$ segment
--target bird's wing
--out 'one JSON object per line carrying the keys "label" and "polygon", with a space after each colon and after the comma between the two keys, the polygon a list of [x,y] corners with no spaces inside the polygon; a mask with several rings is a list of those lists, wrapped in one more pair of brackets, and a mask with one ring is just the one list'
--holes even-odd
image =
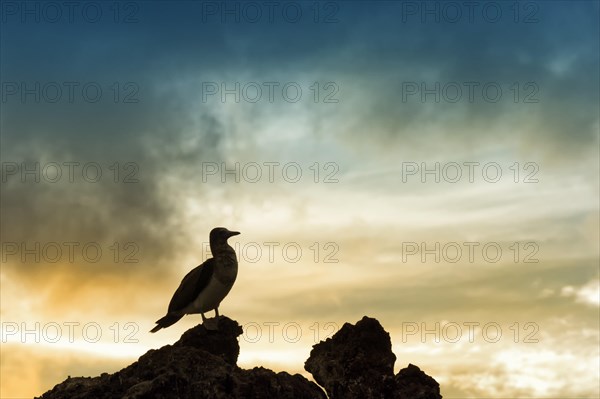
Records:
{"label": "bird's wing", "polygon": [[214,268],[214,258],[210,258],[200,265],[190,271],[183,279],[180,285],[174,294],[169,304],[168,311],[170,312],[182,310],[188,305],[195,300],[199,292],[207,286],[211,278]]}

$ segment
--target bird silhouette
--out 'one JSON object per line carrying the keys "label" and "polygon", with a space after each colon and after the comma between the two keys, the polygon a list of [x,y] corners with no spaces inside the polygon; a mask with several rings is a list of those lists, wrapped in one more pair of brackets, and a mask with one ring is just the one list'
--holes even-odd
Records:
{"label": "bird silhouette", "polygon": [[[235,251],[227,242],[228,238],[240,234],[236,231],[231,231],[223,227],[217,227],[210,231],[209,237],[210,247],[213,257],[207,260],[189,272],[183,279],[173,296],[169,304],[167,314],[156,322],[156,326],[149,332],[153,333],[172,325],[181,319],[184,315],[200,313],[204,324],[210,329],[217,329],[219,316],[218,308],[221,302],[230,291],[236,279],[238,270],[238,264]],[[212,310],[215,311],[216,326],[208,324],[204,313]]]}

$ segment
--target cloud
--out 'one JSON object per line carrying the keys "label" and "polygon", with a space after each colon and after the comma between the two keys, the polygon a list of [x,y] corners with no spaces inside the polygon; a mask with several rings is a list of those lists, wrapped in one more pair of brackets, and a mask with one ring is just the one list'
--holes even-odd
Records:
{"label": "cloud", "polygon": [[600,283],[597,278],[590,281],[584,285],[576,288],[570,285],[564,286],[560,291],[560,295],[566,297],[574,297],[576,302],[579,303],[597,307],[600,306]]}

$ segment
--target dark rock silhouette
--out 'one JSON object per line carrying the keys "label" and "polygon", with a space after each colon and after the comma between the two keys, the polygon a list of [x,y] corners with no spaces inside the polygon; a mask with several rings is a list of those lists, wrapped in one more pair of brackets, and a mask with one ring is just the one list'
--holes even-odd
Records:
{"label": "dark rock silhouette", "polygon": [[[239,368],[236,364],[239,351],[238,336],[242,334],[242,328],[234,321],[226,317],[221,317],[218,331],[208,330],[201,324],[185,332],[175,344],[149,351],[129,366],[113,374],[104,373],[97,377],[70,377],[41,396],[42,399],[148,399],[249,398],[253,399],[274,398],[326,399],[326,395],[319,386],[298,374],[279,373],[260,367],[247,370]],[[330,399],[375,398],[440,399],[438,383],[412,364],[393,376],[393,367],[396,357],[392,352],[390,339],[377,320],[365,317],[354,326],[347,323],[333,337],[314,346],[305,367],[326,390]]]}
{"label": "dark rock silhouette", "polygon": [[304,368],[312,374],[316,382],[325,388],[330,399],[368,399],[372,398],[433,399],[441,398],[438,383],[415,366],[411,364],[394,376],[393,371],[396,358],[391,349],[390,337],[377,320],[366,316],[355,325],[347,323],[332,337],[315,345]]}
{"label": "dark rock silhouette", "polygon": [[285,372],[276,373],[270,370],[259,367],[249,370],[240,369],[236,364],[239,351],[238,336],[242,334],[242,328],[234,321],[225,317],[220,317],[218,331],[208,330],[201,324],[184,333],[179,341],[156,350],[150,350],[131,365],[111,375],[104,373],[98,377],[81,377],[69,378],[41,396],[45,399],[152,399],[245,398],[303,398],[310,399],[327,397],[317,385],[298,374],[292,375]]}

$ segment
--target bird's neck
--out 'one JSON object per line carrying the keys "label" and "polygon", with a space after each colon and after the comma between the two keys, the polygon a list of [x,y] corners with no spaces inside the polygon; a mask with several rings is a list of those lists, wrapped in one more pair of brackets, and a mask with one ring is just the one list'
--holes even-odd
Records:
{"label": "bird's neck", "polygon": [[215,271],[214,272],[215,278],[225,285],[231,285],[236,280],[238,269],[238,264],[236,254],[234,249],[226,243],[219,245],[211,245],[211,251],[216,263]]}
{"label": "bird's neck", "polygon": [[229,259],[237,261],[235,251],[231,246],[226,243],[218,244],[212,244],[211,242],[210,249],[211,247],[211,252],[214,258],[219,259]]}

